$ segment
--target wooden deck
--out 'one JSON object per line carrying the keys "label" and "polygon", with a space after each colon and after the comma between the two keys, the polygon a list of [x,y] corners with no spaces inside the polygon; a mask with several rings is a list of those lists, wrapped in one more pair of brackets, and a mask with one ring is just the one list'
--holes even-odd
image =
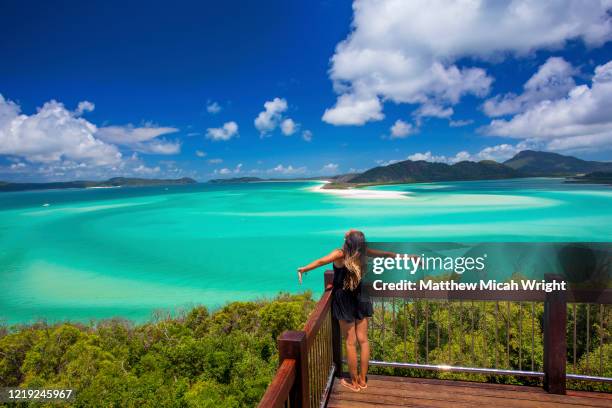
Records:
{"label": "wooden deck", "polygon": [[327,406],[329,408],[363,408],[376,406],[389,408],[412,407],[440,407],[465,408],[477,406],[486,407],[518,407],[522,408],[571,407],[612,407],[612,394],[576,391],[567,391],[567,395],[559,395],[549,394],[539,387],[533,387],[428,379],[370,375],[367,389],[356,392],[341,385],[336,378]]}

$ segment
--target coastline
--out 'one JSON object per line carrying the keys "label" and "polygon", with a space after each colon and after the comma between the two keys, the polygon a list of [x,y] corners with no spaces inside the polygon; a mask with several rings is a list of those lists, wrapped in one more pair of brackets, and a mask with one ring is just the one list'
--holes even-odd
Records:
{"label": "coastline", "polygon": [[400,191],[395,191],[373,190],[355,187],[351,188],[326,188],[327,185],[332,183],[330,181],[320,180],[321,184],[308,188],[308,190],[313,192],[329,194],[346,198],[369,199],[407,199],[409,193]]}

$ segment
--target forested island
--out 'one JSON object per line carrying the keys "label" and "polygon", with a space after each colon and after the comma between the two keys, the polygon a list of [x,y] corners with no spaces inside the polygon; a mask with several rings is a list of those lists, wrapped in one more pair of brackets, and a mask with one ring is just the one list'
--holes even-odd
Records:
{"label": "forested island", "polygon": [[569,181],[600,183],[609,184],[600,175],[612,172],[612,162],[602,162],[581,160],[575,157],[548,152],[524,150],[502,163],[491,160],[473,161],[462,161],[452,164],[437,162],[405,160],[387,165],[375,167],[360,173],[355,173],[326,176],[288,179],[249,177],[238,177],[209,180],[209,183],[220,184],[274,181],[324,180],[330,182],[322,188],[330,189],[362,187],[385,184],[398,184],[453,181],[470,181],[521,178],[530,177],[568,177]]}
{"label": "forested island", "polygon": [[102,181],[76,181],[58,182],[36,183],[24,183],[0,182],[0,192],[38,190],[79,188],[94,188],[117,187],[132,187],[151,186],[178,185],[193,184],[197,183],[194,179],[186,177],[175,179],[157,179],[137,178],[115,177]]}

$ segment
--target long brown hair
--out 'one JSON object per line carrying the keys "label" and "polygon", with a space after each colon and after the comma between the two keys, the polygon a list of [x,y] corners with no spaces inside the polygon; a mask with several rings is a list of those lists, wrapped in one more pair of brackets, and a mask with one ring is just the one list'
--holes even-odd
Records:
{"label": "long brown hair", "polygon": [[344,259],[344,264],[349,272],[346,276],[343,284],[344,289],[353,290],[358,286],[365,272],[366,268],[367,244],[363,232],[356,230],[352,230],[347,233],[343,247]]}

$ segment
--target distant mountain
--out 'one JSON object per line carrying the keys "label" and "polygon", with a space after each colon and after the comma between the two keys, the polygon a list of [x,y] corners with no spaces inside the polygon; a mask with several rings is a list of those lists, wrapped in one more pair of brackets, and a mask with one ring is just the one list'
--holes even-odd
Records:
{"label": "distant mountain", "polygon": [[504,162],[504,164],[527,175],[536,176],[569,176],[600,171],[612,171],[612,163],[608,162],[587,161],[571,156],[567,156],[555,153],[527,150],[520,152],[510,159]]}
{"label": "distant mountain", "polygon": [[240,177],[228,178],[212,179],[207,182],[217,184],[246,183],[253,182],[278,181],[297,181],[320,180],[325,180],[332,181],[347,177],[354,177],[356,174],[345,174],[347,175],[327,176],[299,177],[297,178],[270,178],[248,177]]}
{"label": "distant mountain", "polygon": [[217,179],[213,179],[209,180],[209,183],[218,184],[242,183],[254,182],[265,181],[264,179],[257,177],[234,177],[236,178]]}
{"label": "distant mountain", "polygon": [[390,183],[403,183],[470,180],[501,179],[523,177],[522,173],[505,165],[492,161],[482,161],[478,162],[464,161],[451,165],[443,163],[435,163],[423,161],[416,161],[406,160],[386,166],[376,167],[350,178],[347,182],[351,184]]}
{"label": "distant mountain", "polygon": [[571,183],[584,183],[601,184],[605,184],[612,185],[612,171],[607,172],[594,172],[581,176],[572,177],[567,179],[566,182]]}
{"label": "distant mountain", "polygon": [[133,178],[116,177],[103,181],[78,181],[60,182],[38,183],[20,183],[0,182],[0,192],[35,190],[79,188],[108,187],[129,187],[146,186],[169,185],[176,185],[193,184],[197,181],[187,177],[176,179],[155,179]]}

